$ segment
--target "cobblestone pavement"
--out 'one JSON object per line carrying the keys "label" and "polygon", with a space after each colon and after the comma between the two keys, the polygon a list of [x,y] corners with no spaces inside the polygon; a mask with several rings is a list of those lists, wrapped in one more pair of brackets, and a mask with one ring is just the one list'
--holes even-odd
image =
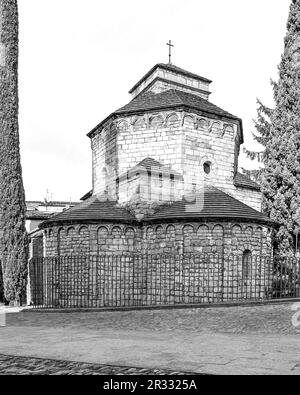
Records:
{"label": "cobblestone pavement", "polygon": [[[58,362],[68,366],[78,366],[78,372],[85,371],[86,363],[103,367],[124,366],[140,367],[148,371],[159,369],[168,372],[187,372],[218,374],[300,374],[300,323],[292,303],[283,303],[276,305],[188,309],[158,310],[141,310],[135,311],[50,313],[33,311],[7,314],[7,327],[0,327],[0,354],[51,360],[66,360],[70,362]],[[42,361],[35,370],[44,372],[53,362]],[[12,360],[12,369],[20,365],[20,360]],[[7,365],[0,360],[0,366]]]}
{"label": "cobblestone pavement", "polygon": [[292,317],[296,313],[292,311],[292,304],[286,302],[285,304],[273,305],[212,308],[184,309],[160,310],[151,310],[104,312],[47,313],[27,312],[22,312],[18,314],[11,314],[7,315],[7,325],[12,326],[40,326],[66,328],[82,328],[98,330],[103,329],[122,329],[139,331],[140,330],[150,330],[156,332],[164,332],[169,331],[173,333],[178,332],[230,333],[243,334],[257,333],[274,334],[300,334],[300,325],[298,328],[292,325]]}
{"label": "cobblestone pavement", "polygon": [[181,372],[169,370],[155,369],[151,369],[104,365],[55,360],[36,358],[22,357],[2,355],[0,353],[0,375],[180,375],[189,374],[189,372]]}

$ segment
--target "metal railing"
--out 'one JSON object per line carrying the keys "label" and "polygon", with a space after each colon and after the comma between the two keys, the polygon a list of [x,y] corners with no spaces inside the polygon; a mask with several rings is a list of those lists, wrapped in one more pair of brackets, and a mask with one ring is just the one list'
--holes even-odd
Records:
{"label": "metal railing", "polygon": [[259,256],[245,257],[241,256],[201,255],[187,255],[121,255],[117,256],[101,255],[67,256],[31,259],[29,263],[29,299],[34,307],[41,308],[78,308],[144,306],[211,303],[215,303],[300,297],[300,277],[299,260],[293,259],[277,259]]}

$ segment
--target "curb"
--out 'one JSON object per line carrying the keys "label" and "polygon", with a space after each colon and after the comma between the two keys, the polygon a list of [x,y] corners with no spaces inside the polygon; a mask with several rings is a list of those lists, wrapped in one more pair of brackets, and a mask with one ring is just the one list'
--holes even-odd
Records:
{"label": "curb", "polygon": [[215,303],[189,304],[167,305],[143,306],[110,307],[92,308],[42,308],[24,307],[21,311],[26,313],[30,312],[39,313],[64,313],[87,312],[104,312],[141,311],[162,310],[195,309],[210,309],[219,308],[242,307],[253,307],[258,306],[277,305],[291,303],[295,303],[300,302],[300,298],[292,298],[290,299],[278,299],[262,301],[257,301],[222,303]]}

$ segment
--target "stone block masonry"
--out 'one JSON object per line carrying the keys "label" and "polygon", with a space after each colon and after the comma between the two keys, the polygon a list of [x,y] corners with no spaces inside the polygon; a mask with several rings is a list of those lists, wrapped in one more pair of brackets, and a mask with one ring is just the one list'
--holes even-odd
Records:
{"label": "stone block masonry", "polygon": [[[192,191],[199,190],[206,184],[215,186],[255,209],[261,211],[261,193],[250,189],[235,187],[233,182],[237,169],[237,164],[240,141],[237,121],[202,116],[189,112],[164,111],[157,113],[145,113],[139,116],[121,117],[114,121],[110,121],[94,134],[91,140],[93,156],[93,194],[99,194],[106,190],[110,196],[117,196],[123,201],[129,201],[134,195],[140,185],[146,190],[147,181],[130,179],[119,185],[118,180],[145,158],[150,157],[182,175],[182,182],[176,184],[175,193],[176,197],[182,196]],[[164,180],[165,196],[161,199],[165,201],[170,200],[170,187],[168,180]],[[204,170],[205,163],[210,166],[210,171],[207,175]],[[143,199],[148,200],[147,194],[144,194]]]}
{"label": "stone block masonry", "polygon": [[[35,265],[39,261],[31,260],[30,272],[32,277],[42,285],[38,287],[39,293],[35,294],[36,284],[31,280],[31,295],[35,295],[35,303],[42,300],[52,306],[63,307],[91,307],[170,304],[183,303],[221,302],[246,298],[265,298],[270,276],[270,266],[266,260],[271,257],[271,230],[265,226],[260,226],[250,223],[224,223],[220,222],[200,223],[196,222],[186,223],[175,222],[162,224],[143,224],[139,226],[104,224],[98,225],[92,224],[69,226],[44,230],[44,236],[47,258],[41,261],[38,270]],[[250,252],[251,260],[245,261],[245,253]]]}
{"label": "stone block masonry", "polygon": [[[116,225],[109,223],[62,226],[44,230],[45,256],[97,254],[104,253],[110,255],[126,253],[147,254],[184,254],[188,253],[195,254],[205,254],[210,253],[222,255],[241,254],[246,250],[250,250],[254,255],[263,256],[270,255],[272,246],[271,233],[272,229],[266,226],[251,223],[217,222],[201,223],[197,222],[187,223],[178,222],[158,224],[148,224],[143,222],[139,225],[126,225],[120,224]],[[35,256],[42,256],[38,252]]]}
{"label": "stone block masonry", "polygon": [[35,259],[31,260],[30,276],[43,283],[36,299],[63,307],[88,306],[92,307],[109,306],[213,302],[265,297],[270,273],[270,260],[272,256],[272,231],[274,224],[261,213],[261,193],[257,184],[238,173],[238,158],[243,138],[242,120],[208,101],[210,80],[170,64],[157,64],[130,90],[133,100],[110,115],[90,132],[93,168],[93,195],[75,208],[51,218],[41,226],[42,240],[33,245],[32,258],[43,254],[42,265],[36,267]]}

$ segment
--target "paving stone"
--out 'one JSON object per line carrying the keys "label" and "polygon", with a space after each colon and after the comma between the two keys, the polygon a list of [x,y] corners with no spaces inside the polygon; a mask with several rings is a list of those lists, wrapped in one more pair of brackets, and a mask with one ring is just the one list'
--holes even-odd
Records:
{"label": "paving stone", "polygon": [[171,332],[198,333],[202,332],[217,333],[224,333],[249,334],[257,332],[271,334],[300,334],[300,327],[296,328],[292,324],[293,311],[291,302],[286,304],[240,307],[228,307],[195,309],[152,310],[104,312],[77,312],[65,314],[61,313],[40,313],[24,312],[7,315],[7,326],[14,327],[34,326],[52,328],[81,329],[85,328],[94,330],[109,329],[123,329],[135,331],[148,330],[159,332]]}
{"label": "paving stone", "polygon": [[[111,374],[115,375],[122,374],[131,375],[138,374],[149,375],[154,374],[165,375],[174,374],[174,372],[167,370],[147,369],[130,367],[108,366],[95,364],[79,363],[64,361],[56,361],[45,359],[9,356],[5,355],[0,355],[0,375],[102,375]],[[63,364],[65,368],[61,368]]]}
{"label": "paving stone", "polygon": [[[27,333],[33,329],[39,333],[40,346],[35,337],[31,340],[37,347],[45,345],[46,334],[69,333],[71,329],[79,340],[91,343],[103,335],[119,339],[119,347],[123,347],[122,338],[139,339],[138,345],[144,340],[150,345],[156,347],[155,340],[160,341],[166,336],[165,347],[159,356],[161,363],[156,358],[153,365],[149,365],[149,360],[145,360],[144,366],[137,357],[127,361],[125,354],[121,359],[104,359],[96,358],[89,359],[90,355],[86,356],[82,363],[44,359],[47,355],[43,348],[35,355],[43,359],[13,357],[0,354],[0,374],[73,374],[112,374],[116,375],[131,374],[156,375],[184,373],[177,370],[184,370],[216,373],[227,371],[255,371],[261,373],[272,371],[297,373],[300,365],[298,355],[300,327],[293,326],[292,318],[295,313],[292,302],[276,305],[190,309],[125,311],[104,312],[42,313],[25,312],[16,314],[7,314],[7,331],[14,340],[15,333]],[[169,348],[173,337],[186,345],[193,357],[185,359],[185,349],[181,350],[184,363],[177,363],[176,356]],[[50,349],[47,357],[68,358],[65,354],[52,354]],[[12,348],[7,348],[3,341],[3,353],[9,354]],[[247,359],[241,361],[240,348],[244,352]],[[110,366],[114,364],[122,365],[124,360],[132,366]],[[193,342],[195,338],[199,339],[199,350],[197,351],[198,343]],[[19,351],[19,346],[15,348],[16,355]],[[69,356],[70,359],[77,359],[77,356]],[[147,365],[156,368],[146,369]],[[88,363],[96,360],[98,364]],[[28,355],[32,350],[28,348]],[[119,358],[117,353],[114,358]]]}

